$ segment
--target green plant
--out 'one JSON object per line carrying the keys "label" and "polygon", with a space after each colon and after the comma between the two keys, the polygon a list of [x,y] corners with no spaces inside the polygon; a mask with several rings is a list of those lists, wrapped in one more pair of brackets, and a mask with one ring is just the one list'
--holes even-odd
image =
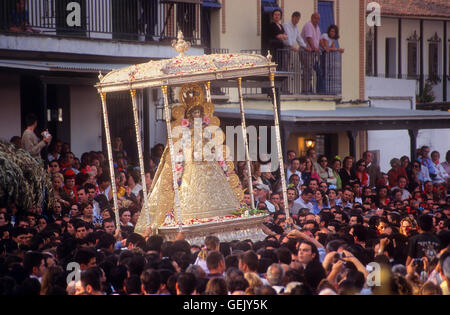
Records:
{"label": "green plant", "polygon": [[421,95],[416,95],[416,103],[430,103],[434,102],[435,98],[435,96],[433,92],[433,88],[437,83],[437,81],[436,80],[428,79],[426,82]]}

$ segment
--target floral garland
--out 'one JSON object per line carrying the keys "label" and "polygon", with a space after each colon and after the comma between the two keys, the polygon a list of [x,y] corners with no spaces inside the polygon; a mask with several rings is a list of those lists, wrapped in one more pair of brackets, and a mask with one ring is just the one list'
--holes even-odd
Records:
{"label": "floral garland", "polygon": [[[195,218],[189,219],[182,222],[182,226],[189,226],[209,223],[216,222],[225,222],[237,219],[243,218],[247,218],[253,216],[259,216],[267,214],[265,211],[259,211],[259,213],[252,213],[248,212],[247,214],[235,214],[234,212],[229,216],[219,216],[211,218],[205,218],[201,219]],[[173,212],[169,212],[167,215],[165,220],[162,226],[167,227],[174,227],[179,225],[174,219]]]}

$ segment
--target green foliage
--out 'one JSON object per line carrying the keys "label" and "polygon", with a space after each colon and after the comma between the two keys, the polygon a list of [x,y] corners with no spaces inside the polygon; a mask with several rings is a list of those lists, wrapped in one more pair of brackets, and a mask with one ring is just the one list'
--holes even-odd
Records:
{"label": "green foliage", "polygon": [[435,85],[439,83],[438,79],[434,78],[429,78],[426,82],[424,88],[422,92],[422,95],[416,95],[416,103],[422,104],[425,103],[430,103],[434,102],[435,98],[435,96],[432,90]]}
{"label": "green foliage", "polygon": [[17,207],[27,209],[36,205],[40,206],[44,201],[44,191],[46,191],[47,195],[51,195],[53,191],[49,174],[45,170],[42,161],[34,158],[26,151],[22,149],[17,149],[13,144],[0,140],[0,203],[6,204],[15,203]]}

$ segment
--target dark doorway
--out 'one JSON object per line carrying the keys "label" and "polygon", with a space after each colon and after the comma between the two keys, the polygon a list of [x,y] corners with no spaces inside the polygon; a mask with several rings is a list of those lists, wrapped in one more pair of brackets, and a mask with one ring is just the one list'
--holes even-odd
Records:
{"label": "dark doorway", "polygon": [[62,142],[70,143],[70,90],[69,86],[65,85],[47,85],[47,110],[46,114],[48,131],[52,134],[54,141],[59,140],[64,141]]}
{"label": "dark doorway", "polygon": [[26,116],[31,113],[35,115],[38,119],[38,126],[36,129],[36,134],[38,135],[47,127],[45,116],[45,107],[43,103],[43,92],[44,86],[38,77],[34,76],[22,75],[20,81],[20,88],[21,110],[22,133],[26,127],[25,120]]}

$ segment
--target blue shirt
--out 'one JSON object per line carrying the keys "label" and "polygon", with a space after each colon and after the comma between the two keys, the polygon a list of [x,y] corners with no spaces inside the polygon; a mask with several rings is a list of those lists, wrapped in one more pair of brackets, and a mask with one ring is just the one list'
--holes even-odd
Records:
{"label": "blue shirt", "polygon": [[430,176],[433,175],[434,178],[437,173],[433,163],[430,158],[418,158],[417,161],[419,161],[422,165],[426,166],[429,172]]}

